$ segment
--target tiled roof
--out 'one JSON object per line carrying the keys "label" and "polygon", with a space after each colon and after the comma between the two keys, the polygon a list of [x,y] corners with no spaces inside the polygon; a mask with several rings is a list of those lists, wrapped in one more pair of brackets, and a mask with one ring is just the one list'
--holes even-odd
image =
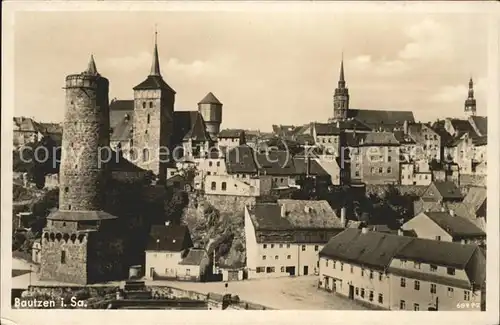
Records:
{"label": "tiled roof", "polygon": [[363,234],[360,229],[349,228],[329,240],[328,244],[319,252],[320,256],[324,256],[345,261],[368,266],[380,269],[384,269],[388,267],[395,254],[403,247],[411,242],[415,238],[370,231]]}
{"label": "tiled roof", "polygon": [[345,133],[343,140],[344,141],[346,146],[351,147],[358,147],[365,139],[367,134],[365,133],[361,133],[347,132],[349,133]]}
{"label": "tiled roof", "polygon": [[487,117],[477,116],[471,116],[470,119],[478,132],[480,136],[486,136],[487,134]]}
{"label": "tiled roof", "polygon": [[109,107],[110,111],[110,127],[115,128],[118,124],[122,122],[127,113],[131,121],[134,114],[134,100],[112,100]]}
{"label": "tiled roof", "polygon": [[405,121],[414,122],[413,112],[409,111],[398,111],[376,110],[350,109],[347,112],[348,117],[353,118],[361,122],[374,129],[381,127],[383,128],[387,127],[392,128],[396,126],[402,126]]}
{"label": "tiled roof", "polygon": [[338,128],[336,123],[314,123],[314,127],[317,135],[336,135],[340,134],[340,125]]}
{"label": "tiled roof", "polygon": [[255,153],[253,149],[247,145],[241,145],[231,149],[227,152],[226,156],[226,160],[227,170],[229,174],[242,173],[257,173],[258,169],[255,160]]}
{"label": "tiled roof", "polygon": [[186,256],[178,263],[181,265],[194,265],[199,266],[204,258],[208,257],[207,252],[203,249],[197,249],[191,248],[188,252]]}
{"label": "tiled roof", "polygon": [[439,192],[444,199],[459,199],[463,198],[463,196],[459,188],[453,182],[449,181],[436,181],[431,184],[432,185],[433,184]]}
{"label": "tiled roof", "polygon": [[54,220],[77,221],[93,221],[102,220],[117,219],[117,217],[103,211],[78,211],[74,210],[68,211],[62,211],[58,209],[54,209],[47,218],[49,220]]}
{"label": "tiled roof", "polygon": [[474,211],[476,211],[480,209],[482,205],[486,203],[487,197],[487,189],[485,188],[475,187],[471,187],[465,197],[463,201],[463,203],[469,206]]}
{"label": "tiled roof", "polygon": [[320,253],[320,255],[340,260],[382,269],[386,269],[394,258],[409,260],[465,270],[470,280],[476,284],[482,284],[485,280],[485,271],[486,261],[484,255],[478,246],[456,243],[423,239],[369,231],[363,234],[361,230],[355,229],[347,229],[331,239]]}
{"label": "tiled roof", "polygon": [[133,90],[149,90],[162,89],[166,89],[175,94],[175,91],[165,82],[161,76],[157,75],[150,75],[142,82],[133,88]]}
{"label": "tiled roof", "polygon": [[62,129],[62,125],[58,123],[44,123],[40,122],[38,124],[42,130],[42,132],[40,133],[47,134],[61,134],[63,130]]}
{"label": "tiled roof", "polygon": [[472,143],[476,146],[480,146],[487,145],[487,136],[483,136],[479,137],[475,137],[472,139]]}
{"label": "tiled roof", "polygon": [[475,131],[473,127],[468,120],[456,119],[449,119],[449,120],[451,123],[456,132],[463,133],[469,132],[471,133],[475,133]]}
{"label": "tiled roof", "polygon": [[393,133],[397,141],[402,144],[415,144],[415,141],[410,137],[404,134],[404,131],[394,131]]}
{"label": "tiled roof", "polygon": [[112,141],[123,141],[128,140],[132,138],[133,120],[133,114],[129,114],[125,113],[121,117],[119,121],[119,115],[117,114],[113,116],[116,120],[112,122],[114,122],[112,129],[112,133],[110,139]]}
{"label": "tiled roof", "polygon": [[[326,201],[298,200],[280,200],[276,203],[259,203],[249,208],[252,221],[257,230],[282,230],[305,229],[339,229],[343,228],[340,220],[330,206]],[[284,216],[281,215],[282,209],[282,205],[284,210]]]}
{"label": "tiled roof", "polygon": [[146,170],[139,167],[125,158],[121,155],[117,157],[118,153],[116,151],[112,151],[112,159],[108,162],[110,170],[113,171],[134,172],[146,172]]}
{"label": "tiled roof", "polygon": [[362,144],[361,145],[369,146],[374,145],[399,145],[399,143],[395,137],[393,132],[369,132],[371,133],[367,133],[365,138]]}
{"label": "tiled roof", "polygon": [[[322,167],[320,163],[314,159],[309,159],[309,175],[316,176],[329,176],[329,173]],[[295,173],[299,175],[306,175],[307,173],[307,163],[306,158],[302,157],[294,157],[293,160],[294,167],[295,169]]]}
{"label": "tiled roof", "polygon": [[222,104],[215,96],[212,92],[210,92],[197,104],[215,104],[222,105]]}
{"label": "tiled roof", "polygon": [[477,245],[470,245],[451,242],[440,241],[418,238],[414,238],[411,242],[400,249],[395,255],[396,258],[411,260],[436,265],[456,268],[465,270],[470,280],[477,284],[482,284],[485,280],[485,257]]}
{"label": "tiled roof", "polygon": [[255,156],[257,164],[257,168],[261,171],[262,174],[273,175],[294,175],[295,171],[293,163],[293,159],[291,155],[288,151],[270,151],[266,153],[257,153]]}
{"label": "tiled roof", "polygon": [[148,240],[147,250],[155,250],[174,251],[178,252],[188,248],[192,246],[189,231],[187,227],[183,225],[153,225],[150,231],[149,242]]}
{"label": "tiled roof", "polygon": [[441,141],[444,146],[446,146],[450,145],[453,141],[453,136],[452,136],[445,130],[444,125],[444,121],[439,121],[435,123],[431,127],[434,132],[435,132],[441,137]]}
{"label": "tiled roof", "polygon": [[448,233],[453,237],[458,237],[483,236],[487,236],[484,232],[474,224],[465,218],[458,216],[453,216],[446,212],[425,212],[424,214],[427,216]]}
{"label": "tiled roof", "polygon": [[225,130],[221,130],[218,135],[219,138],[239,138],[241,133],[245,131],[241,129],[223,129]]}
{"label": "tiled roof", "polygon": [[197,111],[175,111],[174,114],[174,121],[173,125],[174,131],[173,139],[174,143],[180,143],[184,140],[191,139],[195,141],[209,141],[210,137],[207,131],[202,115]]}

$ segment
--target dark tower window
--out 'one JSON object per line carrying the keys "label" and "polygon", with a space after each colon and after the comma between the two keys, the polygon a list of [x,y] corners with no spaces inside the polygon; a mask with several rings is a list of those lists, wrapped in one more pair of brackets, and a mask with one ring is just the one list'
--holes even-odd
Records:
{"label": "dark tower window", "polygon": [[150,122],[150,114],[148,114],[147,117],[147,124],[151,123]]}
{"label": "dark tower window", "polygon": [[221,188],[224,192],[225,191],[227,186],[226,183],[227,182],[222,182]]}
{"label": "dark tower window", "polygon": [[146,102],[143,102],[142,104],[143,108],[146,108]]}
{"label": "dark tower window", "polygon": [[73,100],[71,100],[70,104],[74,104]]}
{"label": "dark tower window", "polygon": [[71,210],[71,205],[68,205],[68,210]]}
{"label": "dark tower window", "polygon": [[149,102],[149,108],[153,108],[153,102]]}
{"label": "dark tower window", "polygon": [[69,187],[65,187],[64,191],[67,193],[69,192]]}
{"label": "dark tower window", "polygon": [[143,151],[143,160],[145,163],[148,159],[149,161],[149,150],[146,148],[144,148]]}
{"label": "dark tower window", "polygon": [[64,251],[61,251],[61,264],[66,264],[66,251],[62,250]]}

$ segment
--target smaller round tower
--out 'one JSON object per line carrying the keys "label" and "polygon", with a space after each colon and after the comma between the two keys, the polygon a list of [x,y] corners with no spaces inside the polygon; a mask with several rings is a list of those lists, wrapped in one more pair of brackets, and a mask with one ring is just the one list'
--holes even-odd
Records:
{"label": "smaller round tower", "polygon": [[213,139],[218,135],[220,130],[220,126],[222,122],[222,108],[223,104],[216,98],[212,92],[209,92],[198,104],[198,109],[204,120],[206,127],[207,131]]}

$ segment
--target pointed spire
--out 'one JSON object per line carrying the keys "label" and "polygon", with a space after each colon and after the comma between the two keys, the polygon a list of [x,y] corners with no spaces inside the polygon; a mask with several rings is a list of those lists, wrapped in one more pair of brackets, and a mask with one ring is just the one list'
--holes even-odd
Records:
{"label": "pointed spire", "polygon": [[339,81],[345,81],[344,78],[344,72],[343,57],[343,51],[342,54],[341,61],[340,74]]}
{"label": "pointed spire", "polygon": [[155,26],[155,43],[153,57],[152,65],[150,75],[153,76],[161,76],[160,69],[158,53],[157,42],[157,31]]}
{"label": "pointed spire", "polygon": [[90,60],[88,64],[87,71],[86,69],[85,74],[94,75],[99,75],[99,72],[98,74],[97,70],[93,55],[91,54]]}
{"label": "pointed spire", "polygon": [[473,83],[472,77],[471,76],[469,83],[469,90],[468,92],[469,98],[474,98],[474,94]]}
{"label": "pointed spire", "polygon": [[338,84],[338,89],[342,89],[345,88],[346,83],[345,80],[344,72],[343,55],[343,51],[342,54],[341,61],[340,72]]}

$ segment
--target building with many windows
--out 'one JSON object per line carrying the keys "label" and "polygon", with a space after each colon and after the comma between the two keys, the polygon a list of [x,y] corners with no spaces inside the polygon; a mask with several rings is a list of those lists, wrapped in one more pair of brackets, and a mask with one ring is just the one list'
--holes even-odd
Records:
{"label": "building with many windows", "polygon": [[319,265],[318,254],[331,237],[343,230],[346,222],[345,211],[340,219],[326,201],[292,200],[278,200],[278,203],[259,203],[245,207],[245,236],[247,255],[248,278],[291,276],[308,275],[317,273]]}
{"label": "building with many windows", "polygon": [[392,310],[463,310],[461,303],[469,303],[467,310],[485,308],[485,282],[486,260],[484,253],[477,245],[473,245],[432,240],[368,231],[364,229],[347,229],[330,240],[320,252],[320,266],[319,287],[370,305],[371,307]]}

